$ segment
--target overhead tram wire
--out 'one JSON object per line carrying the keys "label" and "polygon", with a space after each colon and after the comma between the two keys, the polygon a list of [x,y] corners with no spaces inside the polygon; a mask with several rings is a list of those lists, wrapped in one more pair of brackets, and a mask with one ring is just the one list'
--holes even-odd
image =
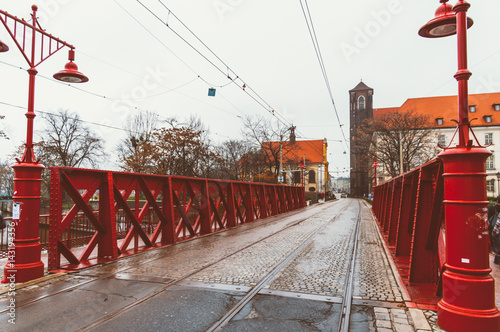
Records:
{"label": "overhead tram wire", "polygon": [[[69,83],[59,81],[41,74],[37,74],[42,78],[49,81],[69,87],[93,96],[107,100],[116,102],[125,101],[138,100],[142,100],[148,98],[156,97],[168,93],[172,92],[176,92],[184,96],[205,104],[220,111],[234,116],[241,119],[241,116],[229,111],[205,102],[197,98],[190,96],[176,90],[190,84],[199,79],[203,79],[201,77],[197,77],[174,88],[170,88],[169,90],[156,94],[140,98],[119,98],[109,97],[105,95],[98,94],[75,86]],[[0,63],[26,72],[26,69],[22,67],[10,64],[1,60]],[[141,112],[145,112],[147,111],[136,106],[130,108],[137,110]],[[235,107],[238,111],[244,115],[240,110]]]}
{"label": "overhead tram wire", "polygon": [[[142,6],[152,15],[194,50],[222,74],[232,81],[228,83],[233,83],[247,94],[251,98],[284,125],[293,126],[287,119],[278,112],[268,103],[254,90],[243,80],[218,56],[186,25],[167,7],[160,1],[161,4],[168,10],[170,14],[182,24],[190,33],[222,63],[227,72],[227,73],[204,55],[169,25],[168,22],[164,22],[161,18],[145,5],[141,1],[137,0],[138,3]],[[165,44],[140,22],[128,11],[114,0],[122,9],[138,23],[150,34],[177,58],[180,59],[172,50],[168,48]],[[199,75],[188,64],[181,60],[182,63],[186,65],[189,69],[198,75],[202,80],[208,84],[208,82]],[[240,86],[236,81],[238,79],[243,83],[245,87]],[[241,113],[245,116],[245,114],[231,103],[229,102],[231,104]],[[234,79],[229,76],[230,71],[235,77]],[[246,90],[250,90],[254,95],[251,94]],[[303,136],[297,129],[297,133]],[[311,143],[305,142],[312,147]],[[241,116],[235,115],[236,116],[241,118]]]}
{"label": "overhead tram wire", "polygon": [[[277,111],[268,103],[254,90],[249,86],[238,76],[234,70],[233,70],[216,54],[185,24],[160,0],[158,0],[167,11],[178,21],[212,54],[219,60],[226,70],[237,76],[234,80],[226,72],[209,59],[183,37],[168,24],[168,21],[164,22],[161,18],[139,0],[136,1],[143,6],[143,7],[159,21],[168,28],[183,41],[221,73],[229,78],[236,85],[280,122],[285,125],[292,127],[294,125]],[[238,77],[245,86],[244,88],[235,82]],[[316,149],[316,147],[306,140],[306,144]],[[306,138],[298,129],[296,132]],[[246,90],[250,90],[256,96],[254,96]]]}
{"label": "overhead tram wire", "polygon": [[333,95],[330,84],[321,52],[320,47],[315,30],[311,14],[308,5],[307,0],[304,1],[306,7],[304,9],[304,5],[301,0],[299,0],[302,10],[308,29],[311,38],[322,73],[329,94],[336,116],[345,144],[349,148],[342,124],[340,120],[336,105],[334,100]]}
{"label": "overhead tram wire", "polygon": [[[79,121],[80,122],[90,124],[96,126],[127,132],[129,132],[129,130],[122,128],[112,126],[98,123],[70,117],[70,119]],[[28,108],[18,105],[16,105],[0,101],[0,104],[3,105],[14,108],[23,109],[21,110],[25,110]],[[37,113],[53,115],[54,116],[61,117],[61,115],[59,114],[54,113],[37,109],[38,110],[35,110]],[[135,132],[135,134],[140,134],[139,132]]]}
{"label": "overhead tram wire", "polygon": [[[210,85],[204,78],[200,75],[180,57],[174,52],[162,41],[154,34],[143,24],[131,13],[121,5],[115,0],[112,0],[126,13],[147,32],[156,40],[166,49],[172,54],[180,61],[200,79],[206,83]],[[139,1],[138,1],[141,5],[160,21],[168,27],[173,31],[169,26],[165,24],[162,20],[147,7]],[[227,77],[239,87],[240,86],[233,81],[240,78],[236,75],[234,79],[230,78],[228,74]],[[228,111],[223,110],[219,108],[215,107],[220,110],[229,114],[239,117],[241,117],[235,114]],[[197,50],[186,41],[180,36],[178,36],[194,49]],[[231,82],[228,83],[218,87],[224,87],[230,84]],[[216,68],[220,71],[220,70],[217,66]],[[194,99],[199,101],[198,99],[194,98]],[[176,17],[173,13],[171,14]],[[230,70],[229,66],[227,69]],[[212,108],[213,106],[209,104]]]}
{"label": "overhead tram wire", "polygon": [[[174,88],[170,88],[167,90],[153,95],[149,95],[145,97],[135,98],[119,98],[109,97],[105,95],[100,94],[89,91],[76,86],[69,83],[56,80],[50,77],[45,76],[39,73],[38,76],[46,80],[75,89],[88,94],[101,98],[113,101],[119,101],[140,100],[155,97],[177,90],[199,79],[201,77],[197,77],[193,79]],[[14,65],[8,63],[0,60],[0,63],[24,71],[28,69]]]}
{"label": "overhead tram wire", "polygon": [[117,0],[112,0],[124,11],[145,30],[155,39],[171,53],[189,69],[195,74],[198,75],[196,71],[187,64],[183,59],[178,56],[154,34],[143,24],[137,19],[128,11],[120,4],[119,4]]}
{"label": "overhead tram wire", "polygon": [[[277,120],[283,124],[292,126],[292,124],[268,103],[239,76],[219,57],[190,29],[167,7],[160,1],[161,4],[169,11],[169,15],[171,15],[181,23],[193,36],[219,60],[227,71],[227,72],[222,69],[183,37],[166,22],[165,22],[147,6],[139,0],[135,0],[159,21],[173,32],[177,36],[209,63],[218,71],[230,79],[232,79],[228,74],[229,70],[232,74],[236,75],[243,84],[243,87],[237,83],[236,78],[231,81],[262,107],[273,116],[277,118]],[[253,94],[253,95],[249,93],[250,90]]]}
{"label": "overhead tram wire", "polygon": [[307,0],[304,0],[306,7],[307,11],[307,15],[301,0],[300,1],[301,6],[311,39],[313,43],[318,61],[324,78],[327,89],[332,103],[341,132],[347,146],[347,140],[345,136],[336,106],[326,70],[320,47],[315,30],[311,14],[308,5]]}
{"label": "overhead tram wire", "polygon": [[[200,42],[203,46],[223,64],[226,68],[229,73],[230,70],[233,75],[237,75],[235,79],[231,79],[228,73],[228,78],[234,81],[239,78],[235,71],[230,68],[228,64],[223,61],[211,48],[207,45],[181,20],[164,4],[162,0],[157,1],[176,19]],[[273,115],[275,116],[274,112],[283,119],[287,124],[291,125],[289,121],[285,118],[278,112],[276,112],[272,106],[268,103],[254,90],[249,86],[242,80],[241,81],[245,84],[247,89],[251,91],[267,106],[268,110],[270,109]],[[207,59],[210,63],[223,73],[224,72]],[[177,34],[168,24],[166,24],[173,32]],[[205,58],[199,51],[195,49],[197,52]],[[193,49],[194,47],[188,43]],[[249,93],[243,89],[244,92]]]}

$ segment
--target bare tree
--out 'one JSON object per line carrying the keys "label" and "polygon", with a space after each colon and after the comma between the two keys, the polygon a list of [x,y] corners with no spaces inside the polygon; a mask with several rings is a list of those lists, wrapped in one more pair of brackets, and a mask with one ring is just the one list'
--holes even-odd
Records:
{"label": "bare tree", "polygon": [[212,147],[211,142],[208,137],[208,131],[201,122],[196,118],[190,118],[187,123],[181,123],[175,118],[164,120],[164,126],[153,130],[149,139],[138,143],[137,149],[138,155],[126,157],[123,161],[125,165],[131,165],[138,160],[143,161],[141,171],[147,173],[169,175],[176,175],[207,178],[212,176],[213,167],[216,163],[218,157]]}
{"label": "bare tree", "polygon": [[252,181],[255,174],[252,172],[256,165],[260,164],[260,161],[255,157],[259,157],[257,151],[249,145],[247,141],[241,140],[228,140],[218,145],[215,149],[216,153],[219,157],[214,172],[214,177],[223,179],[247,181]]}
{"label": "bare tree", "polygon": [[263,158],[262,162],[266,165],[266,173],[271,174],[275,177],[278,176],[280,161],[280,151],[284,155],[296,148],[289,140],[289,132],[291,128],[277,121],[273,122],[265,119],[262,117],[254,117],[248,116],[244,118],[243,135],[247,141],[251,143],[255,148],[259,150]]}
{"label": "bare tree", "polygon": [[[9,139],[5,133],[4,130],[0,130],[0,139]],[[5,117],[6,116],[0,115],[0,120],[3,120]]]}
{"label": "bare tree", "polygon": [[154,131],[158,126],[159,122],[159,118],[157,113],[146,111],[137,114],[133,116],[129,116],[126,121],[126,128],[127,134],[126,138],[118,144],[117,148],[120,166],[124,170],[132,172],[141,173],[146,173],[151,162],[150,155],[141,150],[147,147],[145,143],[150,141]]}
{"label": "bare tree", "polygon": [[11,195],[13,191],[13,182],[14,174],[13,170],[11,166],[12,162],[8,162],[3,160],[0,160],[0,190],[3,190],[7,193]]}
{"label": "bare tree", "polygon": [[[388,174],[393,177],[411,169],[421,165],[435,157],[438,151],[432,129],[429,124],[430,115],[415,114],[412,110],[403,112],[399,111],[394,111],[366,121],[362,126],[359,137],[357,139],[357,144],[366,151],[365,157],[372,159],[376,154],[378,164],[384,167]],[[401,156],[403,163],[401,166]]]}
{"label": "bare tree", "polygon": [[40,158],[45,166],[64,166],[75,167],[90,166],[96,168],[104,155],[103,140],[88,128],[84,126],[77,113],[69,113],[68,110],[61,110],[56,114],[44,114],[45,128],[39,135],[42,141],[37,144],[35,152],[37,157]]}

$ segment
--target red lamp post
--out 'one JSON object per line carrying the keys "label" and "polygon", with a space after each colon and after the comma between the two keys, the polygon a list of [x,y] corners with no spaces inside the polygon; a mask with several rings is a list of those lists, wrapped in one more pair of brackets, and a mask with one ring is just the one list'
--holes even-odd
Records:
{"label": "red lamp post", "polygon": [[[25,149],[22,157],[14,166],[14,187],[13,204],[18,207],[13,212],[13,230],[10,234],[15,234],[14,240],[9,242],[9,251],[8,262],[4,269],[5,279],[1,282],[24,282],[44,276],[44,265],[41,259],[41,246],[39,242],[39,217],[41,189],[41,173],[44,167],[35,157],[33,150],[34,97],[35,77],[37,73],[36,67],[45,60],[64,47],[70,48],[69,55],[70,62],[66,65],[64,70],[54,75],[54,78],[65,82],[76,83],[88,81],[88,78],[79,72],[77,66],[73,63],[75,47],[51,35],[41,28],[36,16],[37,6],[32,5],[31,24],[0,9],[0,19],[30,67],[27,71],[29,75],[29,85],[28,104],[26,116],[27,120],[27,131]],[[4,52],[9,49],[7,45],[0,41],[0,51]],[[40,44],[37,50],[37,37],[40,37]]]}
{"label": "red lamp post", "polygon": [[305,186],[305,175],[304,173],[306,168],[305,163],[305,154],[304,156],[304,160],[300,160],[299,164],[299,168],[301,172],[301,184],[304,188]]}
{"label": "red lamp post", "polygon": [[377,186],[377,169],[378,165],[377,161],[377,157],[375,154],[374,162],[372,166],[374,169],[374,187]]}
{"label": "red lamp post", "polygon": [[495,304],[494,279],[490,276],[489,257],[489,240],[487,228],[486,208],[488,203],[486,196],[486,159],[491,153],[483,146],[473,146],[473,141],[469,139],[470,124],[468,117],[468,80],[471,75],[467,68],[467,28],[473,24],[472,20],[466,16],[470,4],[462,0],[452,7],[447,0],[440,0],[441,4],[436,12],[436,16],[418,31],[421,36],[430,38],[445,37],[456,33],[458,42],[458,71],[454,76],[458,82],[458,122],[459,144],[455,147],[445,149],[439,156],[443,160],[444,170],[444,194],[447,258],[443,275],[443,297],[438,304],[438,323],[441,328],[451,331],[500,331],[500,313]]}

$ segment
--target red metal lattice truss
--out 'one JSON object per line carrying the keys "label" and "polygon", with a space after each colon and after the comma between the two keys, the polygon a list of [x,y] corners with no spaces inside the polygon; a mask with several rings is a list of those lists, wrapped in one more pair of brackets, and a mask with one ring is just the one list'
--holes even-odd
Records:
{"label": "red metal lattice truss", "polygon": [[442,162],[437,158],[428,163],[374,187],[373,212],[377,220],[378,224],[403,280],[414,302],[422,304],[436,304],[439,299],[437,295],[443,266],[446,259],[444,243],[441,229],[444,225],[444,208],[443,199],[444,195],[443,172]]}
{"label": "red metal lattice truss", "polygon": [[[56,167],[51,169],[49,250],[49,271],[65,269],[76,269],[125,256],[145,250],[171,244],[236,226],[245,223],[305,207],[304,187],[299,187],[247,182],[140,174]],[[84,247],[76,250],[69,245],[70,234],[85,229],[88,240]],[[88,221],[88,226],[81,226],[81,212]],[[118,240],[118,234],[123,234],[122,238]]]}

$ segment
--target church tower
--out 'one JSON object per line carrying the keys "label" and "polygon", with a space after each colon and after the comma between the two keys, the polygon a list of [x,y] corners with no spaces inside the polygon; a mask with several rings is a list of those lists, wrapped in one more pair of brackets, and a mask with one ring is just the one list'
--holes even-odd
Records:
{"label": "church tower", "polygon": [[356,87],[349,91],[350,97],[350,164],[351,170],[350,174],[351,190],[351,196],[358,197],[368,196],[368,193],[371,191],[369,187],[370,183],[368,176],[370,166],[365,158],[362,158],[365,153],[362,148],[357,146],[356,139],[359,135],[359,131],[364,120],[373,118],[373,89],[369,87],[361,81]]}

